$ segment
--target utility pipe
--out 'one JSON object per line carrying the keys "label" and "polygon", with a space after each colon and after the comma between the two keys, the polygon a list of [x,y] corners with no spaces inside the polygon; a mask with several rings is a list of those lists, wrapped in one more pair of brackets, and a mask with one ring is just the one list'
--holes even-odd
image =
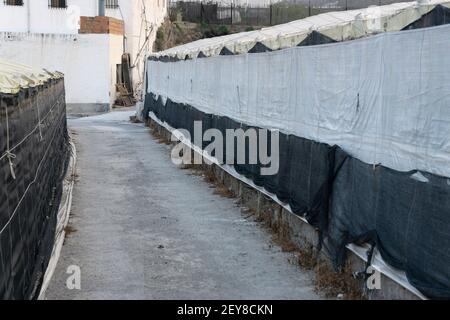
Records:
{"label": "utility pipe", "polygon": [[101,16],[105,16],[105,0],[99,0],[98,5],[99,3],[99,11],[98,15]]}

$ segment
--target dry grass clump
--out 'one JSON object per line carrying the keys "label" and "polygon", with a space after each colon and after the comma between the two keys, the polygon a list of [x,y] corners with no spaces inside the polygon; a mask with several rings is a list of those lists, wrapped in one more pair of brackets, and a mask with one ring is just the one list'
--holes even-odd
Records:
{"label": "dry grass clump", "polygon": [[314,245],[306,244],[305,242],[305,246],[301,248],[299,248],[296,252],[297,263],[303,268],[307,270],[314,270],[318,264],[318,260],[317,253],[313,246]]}
{"label": "dry grass clump", "polygon": [[272,232],[273,232],[272,238],[275,243],[280,247],[283,252],[287,252],[294,253],[298,251],[298,247],[293,243],[290,237],[290,233],[289,226],[285,223],[280,223],[273,225],[270,222]]}
{"label": "dry grass clump", "polygon": [[204,175],[203,175],[206,182],[210,184],[216,184],[218,183],[217,178],[211,167],[210,167],[207,165],[201,165],[199,170],[203,170]]}
{"label": "dry grass clump", "polygon": [[77,232],[77,228],[76,230],[73,226],[70,225],[67,225],[64,230],[66,235],[66,237],[67,237],[76,232]]}
{"label": "dry grass clump", "polygon": [[341,272],[336,272],[327,261],[320,261],[314,269],[315,273],[315,278],[314,283],[317,290],[324,293],[327,297],[332,298],[340,297],[347,300],[364,300],[365,298],[362,293],[360,282],[353,277],[352,269],[350,263],[347,263]]}
{"label": "dry grass clump", "polygon": [[169,140],[171,139],[167,139],[167,135],[163,134],[158,126],[155,122],[151,121],[148,122],[148,127],[150,128],[150,132],[151,134],[158,143],[168,145],[172,144],[173,143]]}
{"label": "dry grass clump", "polygon": [[336,272],[329,262],[319,256],[319,253],[306,239],[299,241],[305,245],[299,246],[292,242],[290,226],[285,222],[274,222],[273,215],[270,209],[259,214],[256,220],[266,227],[272,234],[273,242],[280,247],[282,251],[292,253],[292,257],[290,261],[299,265],[302,269],[314,272],[314,285],[317,291],[323,294],[328,298],[340,298],[348,300],[359,300],[364,299],[359,281],[353,277],[351,265],[347,263],[341,272]]}
{"label": "dry grass clump", "polygon": [[214,193],[216,195],[218,195],[227,198],[231,199],[236,197],[236,195],[228,188],[224,185],[217,185],[215,190]]}

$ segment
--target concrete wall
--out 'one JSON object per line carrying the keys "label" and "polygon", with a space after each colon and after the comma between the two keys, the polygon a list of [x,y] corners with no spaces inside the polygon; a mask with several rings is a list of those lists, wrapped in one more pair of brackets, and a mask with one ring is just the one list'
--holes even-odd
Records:
{"label": "concrete wall", "polygon": [[123,44],[121,35],[99,34],[82,34],[78,35],[68,34],[4,33],[0,31],[0,57],[17,62],[35,66],[39,66],[51,70],[57,70],[65,73],[66,99],[70,110],[71,105],[84,104],[91,110],[102,111],[109,108],[115,99],[116,64],[120,63]]}
{"label": "concrete wall", "polygon": [[[142,1],[132,0],[119,1],[122,8],[123,20],[125,21],[126,51],[131,54],[132,76],[135,89],[138,97],[142,90],[144,70],[144,57],[152,51],[153,44],[156,38],[156,33],[160,25],[164,20],[168,13],[168,0],[146,0]],[[127,2],[128,6],[122,6],[122,2]]]}
{"label": "concrete wall", "polygon": [[109,62],[108,66],[109,70],[107,75],[109,79],[110,97],[110,105],[113,105],[116,98],[115,92],[117,64],[121,64],[121,59],[123,51],[123,37],[115,35],[110,35],[109,40]]}
{"label": "concrete wall", "polygon": [[[17,32],[44,33],[53,33],[74,34],[78,33],[77,29],[71,28],[68,20],[70,11],[63,8],[49,8],[48,4],[48,0],[24,0],[24,6],[12,6],[6,5],[3,0],[0,3],[0,31]],[[75,5],[80,8],[80,14],[91,16],[96,15],[97,11],[97,0],[67,0],[68,6]]]}
{"label": "concrete wall", "polygon": [[26,7],[22,6],[6,6],[3,1],[0,1],[0,31],[28,32],[28,26],[27,11]]}

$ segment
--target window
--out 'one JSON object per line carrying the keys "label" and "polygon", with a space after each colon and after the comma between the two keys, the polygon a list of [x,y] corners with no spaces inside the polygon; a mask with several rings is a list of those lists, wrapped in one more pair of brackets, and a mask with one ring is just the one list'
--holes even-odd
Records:
{"label": "window", "polygon": [[49,8],[67,8],[67,0],[49,0]]}
{"label": "window", "polygon": [[23,0],[4,0],[4,4],[6,5],[15,6],[23,6]]}
{"label": "window", "polygon": [[118,0],[106,0],[105,7],[108,9],[117,9],[119,6]]}

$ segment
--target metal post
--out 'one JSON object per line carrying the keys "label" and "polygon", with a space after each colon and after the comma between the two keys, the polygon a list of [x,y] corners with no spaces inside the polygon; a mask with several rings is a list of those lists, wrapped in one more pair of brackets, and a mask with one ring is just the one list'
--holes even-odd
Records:
{"label": "metal post", "polygon": [[31,31],[31,14],[30,10],[31,12],[30,5],[31,7],[30,1],[27,1],[26,6],[27,4],[27,32],[30,33]]}
{"label": "metal post", "polygon": [[233,2],[231,2],[231,8],[230,6],[231,10],[231,25],[233,25]]}
{"label": "metal post", "polygon": [[272,4],[270,4],[270,8],[269,13],[270,17],[269,18],[269,25],[273,26],[272,25],[272,21],[273,9]]}
{"label": "metal post", "polygon": [[97,15],[101,16],[105,16],[105,0],[99,0],[98,4],[99,6],[99,14]]}

